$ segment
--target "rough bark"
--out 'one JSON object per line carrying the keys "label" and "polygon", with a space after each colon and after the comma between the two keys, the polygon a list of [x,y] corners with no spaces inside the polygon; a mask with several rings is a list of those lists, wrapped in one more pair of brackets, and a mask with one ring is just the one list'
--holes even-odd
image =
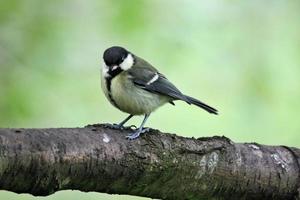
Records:
{"label": "rough bark", "polygon": [[93,191],[114,194],[125,194],[164,199],[299,199],[300,183],[300,149],[283,146],[269,146],[252,143],[233,143],[229,138],[216,136],[209,138],[186,138],[153,130],[134,141],[125,140],[125,136],[130,130],[119,131],[106,128],[102,125],[92,125],[84,128],[28,129],[0,129],[0,189],[12,191],[18,193],[29,193],[35,195],[49,195],[59,190],[72,189],[83,191]]}

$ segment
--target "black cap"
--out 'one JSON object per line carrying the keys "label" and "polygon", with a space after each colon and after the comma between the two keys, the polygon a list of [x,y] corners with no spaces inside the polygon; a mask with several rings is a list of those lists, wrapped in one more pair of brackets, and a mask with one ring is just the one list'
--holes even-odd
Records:
{"label": "black cap", "polygon": [[127,56],[129,52],[124,48],[119,46],[114,46],[105,50],[103,56],[104,61],[107,66],[109,66],[118,65],[122,63],[122,62]]}

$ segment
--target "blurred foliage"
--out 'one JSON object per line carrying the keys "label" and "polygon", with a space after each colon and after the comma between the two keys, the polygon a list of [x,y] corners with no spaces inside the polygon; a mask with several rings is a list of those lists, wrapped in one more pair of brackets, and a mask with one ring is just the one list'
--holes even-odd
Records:
{"label": "blurred foliage", "polygon": [[[184,92],[204,101],[220,110],[220,116],[212,116],[195,107],[178,102],[176,107],[167,105],[154,113],[148,122],[148,126],[183,135],[196,137],[217,135],[224,135],[238,142],[249,142],[253,141],[266,144],[295,146],[300,147],[300,125],[299,121],[300,103],[300,2],[289,0],[264,1],[210,0],[201,1],[193,0],[182,1],[178,0],[137,0],[109,1],[55,0],[49,1],[27,0],[1,0],[0,5],[0,127],[71,127],[102,122],[118,122],[126,116],[109,104],[100,90],[99,72],[102,60],[102,53],[108,46],[121,45],[147,60],[160,70]],[[18,195],[6,192],[0,192],[1,199],[52,199],[120,199],[129,198],[93,193],[61,192],[46,198],[37,198],[27,195]],[[137,117],[132,123],[140,123],[141,118]]]}

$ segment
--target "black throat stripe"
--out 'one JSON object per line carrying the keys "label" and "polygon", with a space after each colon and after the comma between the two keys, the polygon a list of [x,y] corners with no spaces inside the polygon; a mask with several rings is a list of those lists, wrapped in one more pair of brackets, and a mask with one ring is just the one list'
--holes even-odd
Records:
{"label": "black throat stripe", "polygon": [[108,72],[109,76],[107,77],[106,78],[106,87],[108,92],[108,96],[113,105],[117,107],[118,109],[119,107],[115,101],[112,96],[111,89],[111,85],[113,78],[114,78],[123,71],[119,66],[117,69],[113,70],[109,70]]}

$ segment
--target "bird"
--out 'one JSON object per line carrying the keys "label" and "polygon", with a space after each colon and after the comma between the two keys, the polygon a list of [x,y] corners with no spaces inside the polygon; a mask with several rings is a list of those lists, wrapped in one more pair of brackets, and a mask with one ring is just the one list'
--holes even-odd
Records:
{"label": "bird", "polygon": [[106,97],[113,106],[122,111],[130,115],[118,124],[110,124],[109,127],[116,129],[123,129],[125,128],[124,124],[134,116],[139,115],[145,115],[141,125],[132,133],[125,137],[131,140],[137,139],[142,133],[149,131],[149,128],[144,128],[144,126],[151,113],[164,104],[168,103],[175,105],[174,101],[180,100],[197,106],[212,114],[218,114],[218,110],[194,98],[184,94],[161,73],[153,66],[145,60],[139,57],[121,46],[113,46],[106,49],[103,54],[103,63],[101,73],[101,87]]}

